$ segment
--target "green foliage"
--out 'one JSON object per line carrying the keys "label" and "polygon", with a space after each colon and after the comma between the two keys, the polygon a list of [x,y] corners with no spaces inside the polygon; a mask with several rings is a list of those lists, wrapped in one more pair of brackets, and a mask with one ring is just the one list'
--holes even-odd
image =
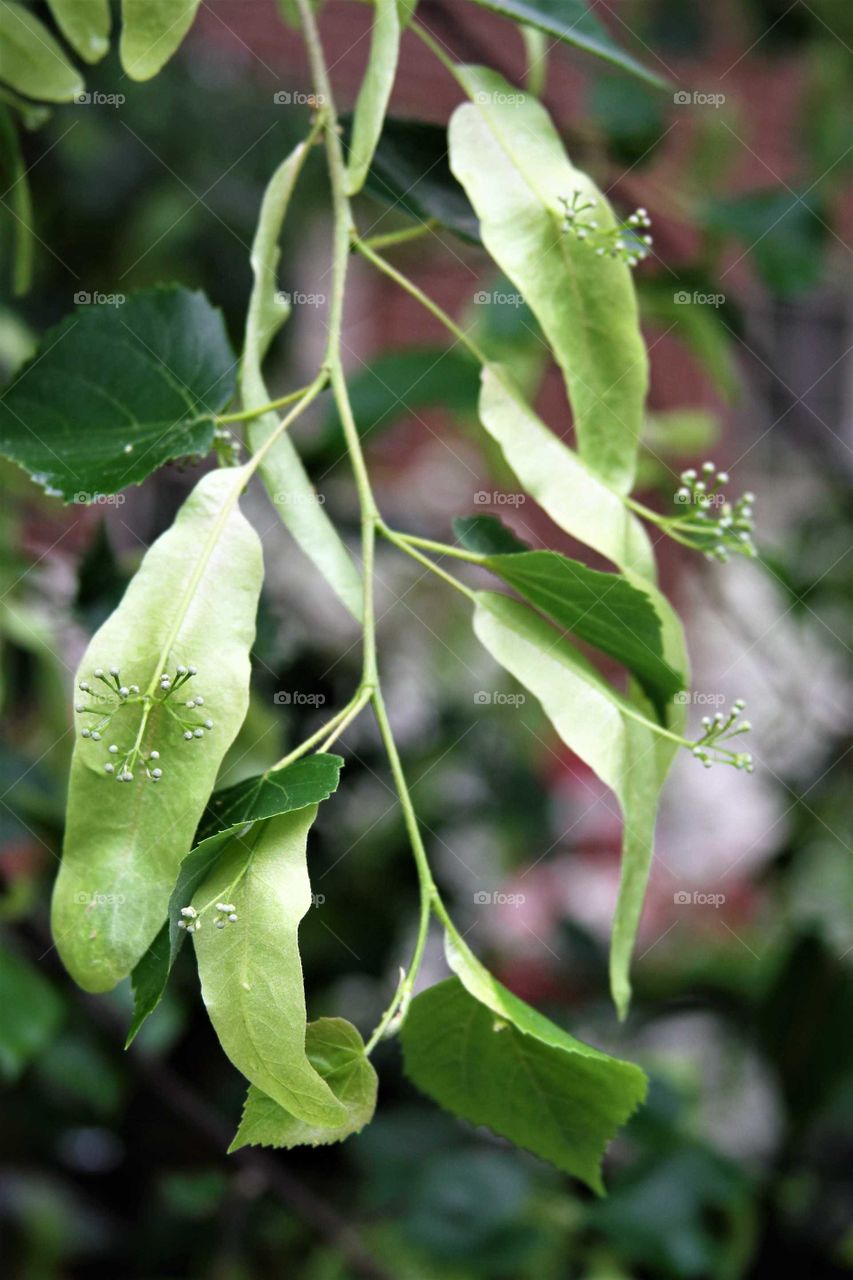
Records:
{"label": "green foliage", "polygon": [[246,825],[323,802],[336,790],[343,760],[337,756],[318,754],[213,793],[199,826],[196,845],[181,863],[168,905],[167,920],[133,971],[134,1015],[127,1039],[129,1045],[147,1018],[159,1004],[186,933],[186,922],[181,909],[191,902],[197,890],[208,877],[235,837]]}
{"label": "green foliage", "polygon": [[456,961],[461,974],[429,988],[414,999],[402,1032],[406,1072],[413,1082],[441,1105],[474,1124],[484,1125],[583,1181],[602,1195],[601,1158],[609,1140],[645,1097],[646,1080],[639,1068],[590,1049],[544,1018],[469,961]]}
{"label": "green foliage", "polygon": [[123,25],[120,46],[121,61],[125,71],[134,80],[143,81],[154,77],[179,47],[194,20],[200,0],[122,0]]}
{"label": "green foliage", "polygon": [[48,0],[49,8],[62,33],[77,53],[87,62],[95,63],[104,57],[109,47],[111,16],[109,0]]}
{"label": "green foliage", "polygon": [[648,375],[646,351],[638,327],[636,298],[628,264],[609,253],[599,257],[591,245],[561,229],[561,201],[571,201],[576,192],[592,203],[599,228],[606,231],[617,226],[609,205],[590,177],[573,166],[545,109],[528,95],[518,93],[498,74],[485,68],[461,67],[457,74],[472,102],[456,109],[448,129],[452,170],[465,189],[479,217],[483,244],[532,309],[564,374],[581,455],[591,470],[620,493],[631,489],[641,432]]}
{"label": "green foliage", "polygon": [[26,469],[47,491],[66,500],[89,503],[141,481],[171,458],[208,453],[213,443],[215,415],[234,394],[233,356],[221,316],[202,295],[175,286],[139,292],[112,304],[85,304],[44,337],[38,349],[0,399],[0,451]]}
{"label": "green foliage", "polygon": [[237,835],[195,895],[191,906],[200,914],[219,899],[233,906],[238,921],[223,930],[208,926],[193,934],[203,1000],[225,1053],[249,1081],[295,1118],[311,1126],[337,1128],[349,1122],[347,1109],[306,1055],[306,1015],[297,929],[312,902],[305,850],[308,834],[317,812],[314,805],[255,824],[247,836]]}
{"label": "green foliage", "polygon": [[249,1145],[289,1148],[305,1145],[316,1146],[339,1142],[361,1131],[371,1120],[375,1111],[378,1083],[376,1072],[364,1054],[364,1044],[357,1030],[343,1018],[322,1018],[306,1025],[305,1052],[310,1063],[329,1086],[346,1113],[346,1120],[333,1128],[314,1125],[291,1114],[253,1085],[249,1089],[240,1126],[229,1150],[233,1151]]}
{"label": "green foliage", "polygon": [[0,80],[18,92],[34,99],[60,103],[72,101],[83,89],[83,81],[45,25],[27,8],[13,0],[0,0]]}
{"label": "green foliage", "polygon": [[[71,975],[87,990],[102,991],[111,988],[132,970],[160,928],[178,870],[212,790],[220,763],[243,720],[248,702],[249,662],[262,569],[259,539],[236,506],[244,480],[240,470],[221,470],[203,478],[185,503],[174,525],[152,545],[117,609],[92,638],[75,678],[93,686],[79,705],[96,707],[79,715],[87,725],[98,725],[120,699],[101,690],[95,671],[118,667],[122,678],[139,689],[138,699],[116,707],[110,724],[75,743],[69,787],[68,814],[62,863],[54,892],[52,925],[57,948]],[[197,682],[214,727],[197,741],[170,704],[158,697],[162,673],[182,664],[198,666]],[[134,781],[118,785],[104,771],[113,758],[106,751],[111,742],[136,753]],[[159,751],[161,765],[152,764],[151,750]],[[162,779],[150,775],[162,766]]]}
{"label": "green foliage", "polygon": [[621,574],[601,573],[558,553],[507,545],[507,530],[496,519],[490,523],[483,517],[474,517],[473,541],[468,522],[456,520],[453,527],[462,544],[480,555],[480,563],[504,581],[555,623],[626,665],[645,690],[665,724],[668,705],[683,685],[682,677],[669,666],[662,655],[661,622],[650,595],[631,583]]}
{"label": "green foliage", "polygon": [[503,15],[515,22],[534,27],[549,35],[608,61],[659,86],[664,83],[661,78],[637,61],[614,41],[584,0],[474,0],[479,4]]}
{"label": "green foliage", "polygon": [[373,29],[369,62],[355,106],[348,154],[346,187],[348,195],[355,195],[364,184],[381,132],[396,74],[400,40],[400,22],[398,14],[398,0],[375,0]]}
{"label": "green foliage", "polygon": [[[306,147],[302,144],[287,157],[271,179],[263,199],[251,255],[254,283],[248,310],[244,350],[240,370],[240,390],[246,410],[258,410],[270,401],[262,372],[262,362],[277,331],[289,316],[290,306],[282,297],[277,285],[278,241],[290,199],[306,155]],[[268,492],[285,526],[356,619],[361,613],[361,582],[351,557],[325,511],[305,471],[298,452],[287,434],[280,433],[261,465],[261,474]],[[249,440],[254,450],[260,449],[277,429],[278,417],[270,412],[259,414],[249,428]]]}

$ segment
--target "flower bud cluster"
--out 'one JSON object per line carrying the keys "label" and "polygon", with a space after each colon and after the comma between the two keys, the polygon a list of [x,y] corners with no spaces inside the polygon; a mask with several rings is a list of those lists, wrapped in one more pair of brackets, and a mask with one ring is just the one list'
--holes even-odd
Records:
{"label": "flower bud cluster", "polygon": [[597,256],[619,259],[632,268],[648,256],[653,242],[651,235],[646,230],[652,225],[647,210],[641,206],[625,220],[610,228],[602,228],[596,219],[586,215],[597,209],[596,202],[584,196],[583,192],[575,190],[570,198],[559,197],[564,209],[562,230],[589,246]]}

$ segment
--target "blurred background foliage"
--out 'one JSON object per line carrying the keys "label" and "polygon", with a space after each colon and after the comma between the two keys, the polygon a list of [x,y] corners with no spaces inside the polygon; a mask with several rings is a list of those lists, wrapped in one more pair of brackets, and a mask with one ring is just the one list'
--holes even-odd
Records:
{"label": "blurred background foliage", "polygon": [[[635,1008],[620,1029],[607,998],[606,947],[617,873],[618,830],[611,806],[582,765],[557,744],[533,705],[495,702],[508,688],[479,651],[464,608],[385,549],[379,563],[381,642],[388,696],[436,869],[468,937],[510,987],[591,1042],[643,1063],[653,1080],[650,1098],[607,1157],[608,1199],[599,1202],[541,1163],[439,1113],[403,1081],[395,1042],[379,1047],[380,1109],[372,1127],[339,1149],[225,1156],[243,1090],[209,1030],[186,948],[166,1000],[127,1055],[128,991],[94,1001],[73,990],[49,945],[46,908],[61,842],[64,779],[71,745],[70,678],[87,636],[114,606],[145,547],[170,521],[196,471],[177,464],[110,506],[62,509],[5,464],[0,522],[0,935],[0,1223],[5,1274],[18,1280],[124,1280],[385,1277],[548,1280],[775,1280],[782,1270],[823,1280],[853,1273],[853,1117],[850,812],[850,377],[843,358],[850,345],[851,8],[841,0],[754,0],[708,7],[697,0],[634,0],[602,15],[633,49],[655,50],[685,103],[576,55],[553,51],[545,94],[574,154],[624,207],[649,206],[659,255],[637,273],[654,374],[640,480],[645,502],[670,504],[677,470],[710,454],[758,497],[760,565],[710,566],[661,545],[662,579],[686,618],[698,699],[746,697],[755,727],[756,776],[678,765],[670,785],[635,971]],[[12,299],[9,199],[0,200],[0,371],[8,378],[40,333],[73,308],[76,293],[120,293],[166,279],[207,290],[238,344],[249,287],[248,250],[263,185],[306,128],[306,111],[273,103],[274,89],[307,86],[298,43],[278,40],[273,2],[210,3],[180,56],[149,86],[123,80],[114,53],[89,76],[90,87],[127,96],[121,106],[60,107],[25,138],[38,237],[31,294]],[[475,424],[476,369],[425,320],[357,266],[347,326],[357,412],[387,515],[413,531],[446,538],[451,516],[492,509],[532,540],[559,542],[543,516],[525,510]],[[368,1030],[384,1007],[416,917],[416,883],[381,751],[369,723],[346,734],[343,788],[321,811],[311,855],[316,905],[300,933],[311,1015],[342,1012]],[[349,622],[310,573],[258,492],[248,502],[265,542],[268,578],[258,626],[252,711],[224,767],[230,781],[265,767],[351,693],[359,659]],[[477,248],[447,234],[399,251],[409,271],[463,314],[492,354],[508,360],[558,430],[563,413],[531,317],[507,283],[489,278]],[[328,258],[322,165],[311,160],[283,242],[282,287],[321,295]],[[458,0],[423,0],[422,16],[458,54],[507,67],[507,27]],[[306,459],[334,517],[354,536],[357,519],[334,415],[326,403],[300,437]],[[272,356],[274,389],[298,385],[323,342],[322,308],[298,305]],[[404,45],[404,113],[444,120],[453,101]],[[348,47],[367,22],[358,5],[330,4],[330,37]],[[364,197],[362,226],[393,231],[406,218]],[[519,907],[477,901],[501,891],[525,899]],[[437,946],[426,964],[428,981],[443,975]]]}

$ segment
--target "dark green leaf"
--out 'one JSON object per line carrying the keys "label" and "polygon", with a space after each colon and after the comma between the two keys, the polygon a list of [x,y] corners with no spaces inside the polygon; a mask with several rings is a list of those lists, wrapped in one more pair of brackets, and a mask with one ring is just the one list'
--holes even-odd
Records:
{"label": "dark green leaf", "polygon": [[221,315],[202,294],[173,286],[139,292],[114,305],[83,305],[43,338],[35,355],[0,398],[0,451],[28,471],[47,491],[68,501],[91,502],[142,480],[168,460],[187,455],[204,455],[212,445],[215,416],[234,392],[234,358]]}
{"label": "dark green leaf", "polygon": [[203,816],[197,836],[198,842],[182,862],[169,902],[166,922],[133,971],[134,1015],[127,1039],[127,1045],[133,1040],[145,1020],[159,1003],[186,933],[178,927],[182,908],[189,904],[201,883],[207,878],[236,833],[249,823],[320,803],[337,789],[343,759],[335,755],[315,754],[276,771],[255,777],[214,793]]}
{"label": "dark green leaf", "polygon": [[464,239],[475,242],[479,240],[478,221],[465,193],[449,169],[446,131],[441,126],[391,117],[386,120],[366,179],[365,190],[382,202],[420,222],[435,220]]}
{"label": "dark green leaf", "polygon": [[608,1142],[645,1097],[646,1079],[639,1067],[610,1057],[578,1041],[525,1004],[484,971],[484,977],[472,992],[473,981],[454,977],[424,991],[413,1000],[401,1033],[406,1074],[417,1086],[445,1108],[476,1125],[484,1125],[576,1177],[602,1195],[601,1161]]}
{"label": "dark green leaf", "polygon": [[637,678],[665,724],[668,705],[683,686],[683,680],[663,658],[661,621],[649,593],[620,574],[599,572],[551,550],[530,550],[515,542],[514,535],[495,518],[475,517],[472,522],[454,521],[454,529],[463,546],[484,557],[481,563],[564,629],[620,661]]}
{"label": "dark green leaf", "polygon": [[537,28],[556,38],[610,62],[661,87],[666,83],[659,75],[649,70],[618,45],[592,11],[582,0],[474,0],[479,4],[517,22]]}
{"label": "dark green leaf", "polygon": [[234,1151],[248,1145],[288,1148],[305,1145],[316,1146],[338,1142],[360,1131],[371,1120],[375,1110],[378,1084],[376,1073],[364,1051],[363,1041],[355,1027],[343,1018],[322,1018],[307,1025],[305,1044],[306,1056],[319,1075],[325,1080],[346,1112],[346,1121],[332,1128],[312,1125],[292,1115],[253,1085],[249,1088],[240,1125],[229,1150]]}

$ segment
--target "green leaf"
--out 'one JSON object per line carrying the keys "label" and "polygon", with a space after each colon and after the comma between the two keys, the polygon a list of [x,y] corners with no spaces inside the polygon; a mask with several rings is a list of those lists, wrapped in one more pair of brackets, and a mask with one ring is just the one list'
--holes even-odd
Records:
{"label": "green leaf", "polygon": [[605,60],[660,87],[667,82],[636,60],[612,39],[604,26],[582,0],[475,0],[475,2],[516,22],[535,27],[556,38]]}
{"label": "green leaf", "polygon": [[214,416],[234,394],[233,357],[220,311],[214,309],[203,294],[172,286],[138,292],[114,305],[83,305],[43,338],[36,353],[0,397],[0,452],[15,461],[52,495],[89,503],[144,479],[170,458],[207,453],[213,444]]}
{"label": "green leaf", "polygon": [[473,546],[465,521],[454,521],[454,529],[462,545],[482,556],[481,563],[565,630],[569,631],[622,663],[635,675],[665,724],[668,705],[683,686],[682,678],[663,659],[661,621],[649,592],[619,574],[598,572],[557,552],[509,545],[514,536],[495,518],[474,517]]}
{"label": "green leaf", "polygon": [[645,1097],[646,1077],[638,1067],[600,1052],[580,1042],[514,996],[482,968],[470,954],[452,962],[459,975],[423,991],[412,1002],[401,1032],[405,1071],[414,1084],[442,1106],[474,1124],[482,1125],[581,1180],[599,1195],[604,1193],[601,1164],[606,1145]]}
{"label": "green leaf", "polygon": [[[349,396],[360,436],[364,439],[390,427],[402,417],[418,415],[422,410],[438,406],[460,414],[476,414],[479,386],[478,366],[466,353],[457,350],[430,346],[420,346],[382,353],[357,372],[348,383]],[[321,427],[313,446],[314,451],[344,450],[345,446],[342,428],[336,411],[331,407],[329,415]]]}
{"label": "green leaf", "polygon": [[493,593],[478,593],[474,621],[475,632],[492,657],[537,698],[560,737],[615,794],[623,819],[622,876],[611,947],[611,987],[620,1017],[626,1014],[630,996],[628,968],[654,849],[655,820],[659,795],[673,751],[667,751],[659,763],[654,725],[638,722],[639,711],[612,689],[594,667],[545,621],[521,603]]}
{"label": "green leaf", "polygon": [[347,1114],[345,1121],[333,1128],[313,1125],[292,1115],[253,1085],[249,1088],[239,1129],[229,1149],[231,1153],[247,1145],[255,1145],[285,1148],[326,1145],[341,1141],[363,1129],[371,1120],[375,1111],[378,1083],[376,1072],[364,1052],[364,1044],[356,1028],[343,1018],[322,1018],[307,1025],[305,1043],[306,1056],[318,1073],[327,1083]]}
{"label": "green leaf", "polygon": [[[246,468],[218,470],[203,477],[184,504],[174,524],[150,547],[118,608],[92,638],[75,679],[90,682],[94,693],[79,695],[82,706],[92,703],[106,687],[93,677],[94,670],[118,667],[127,686],[136,685],[151,701],[120,706],[100,742],[78,736],[72,760],[64,851],[53,899],[53,933],[61,958],[74,979],[87,990],[100,991],[113,987],[132,970],[160,928],[178,872],[214,784],[222,758],[240,728],[248,705],[249,661],[262,576],[260,541],[236,505],[247,479]],[[212,719],[214,728],[199,740],[184,741],[182,728],[160,698],[160,675],[180,665],[198,667],[191,692],[204,698],[204,715]],[[104,770],[110,742],[119,746],[116,762],[138,741],[141,753],[133,781],[120,784]],[[153,749],[160,751],[161,780],[146,778],[146,756]],[[186,716],[199,724],[202,715],[184,710]],[[77,718],[90,725],[97,720],[85,713]]]}
{"label": "green leaf", "polygon": [[[308,151],[305,145],[300,143],[275,172],[265,192],[251,254],[254,282],[247,318],[244,350],[240,373],[241,396],[246,411],[266,405],[271,399],[262,374],[262,362],[273,338],[288,317],[290,308],[278,292],[277,269],[280,254],[278,242],[289,201]],[[310,481],[292,439],[285,431],[262,461],[260,475],[281,519],[303,551],[356,619],[361,618],[362,590],[359,573]],[[258,450],[278,424],[277,414],[268,412],[252,422],[248,433],[253,452]]]}
{"label": "green leaf", "polygon": [[507,370],[501,365],[492,364],[483,369],[481,384],[480,417],[483,426],[501,447],[506,461],[524,489],[560,527],[623,569],[654,579],[655,569],[652,548],[642,524],[625,506],[621,498],[597,477],[572,450],[545,425],[523,398]]}
{"label": "green leaf", "polygon": [[708,201],[703,208],[703,220],[707,229],[719,235],[732,235],[740,241],[768,288],[782,296],[791,296],[813,287],[821,281],[825,267],[824,249],[829,235],[828,214],[819,195],[810,189],[802,193],[776,187]]}
{"label": "green leaf", "polygon": [[0,80],[27,97],[50,102],[70,102],[83,91],[84,83],[78,72],[67,59],[60,46],[48,29],[30,10],[11,0],[0,0]]}
{"label": "green leaf", "polygon": [[57,1032],[63,1015],[62,1002],[52,986],[40,972],[2,946],[0,950],[0,1075],[6,1082],[15,1082],[29,1062],[44,1052]]}
{"label": "green leaf", "polygon": [[418,121],[393,118],[386,119],[365,183],[365,190],[380,201],[420,222],[436,221],[467,241],[479,241],[478,221],[465,192],[451,172],[448,160],[446,131],[443,127]]}
{"label": "green leaf", "polygon": [[453,531],[461,545],[472,553],[485,557],[526,552],[531,548],[497,517],[490,515],[480,515],[471,517],[455,518],[452,522]]}
{"label": "green leaf", "polygon": [[590,178],[572,164],[546,111],[533,97],[517,91],[498,74],[482,67],[457,67],[457,76],[473,101],[456,109],[449,125],[451,168],[465,189],[479,217],[482,243],[534,311],[564,375],[581,457],[605,482],[620,493],[631,490],[642,427],[649,366],[639,326],[637,303],[630,268],[619,258],[597,256],[587,243],[562,230],[564,211],[559,199],[571,199],[575,190],[592,203],[600,229],[617,225],[609,203]]}
{"label": "green leaf", "polygon": [[382,128],[396,74],[401,32],[397,0],[374,0],[374,15],[369,60],[357,99],[353,116],[346,173],[346,188],[349,195],[355,195],[363,186]]}
{"label": "green leaf", "polygon": [[165,924],[133,970],[134,1014],[126,1043],[130,1044],[147,1018],[158,1005],[186,934],[180,926],[182,908],[190,904],[199,886],[207,878],[235,835],[249,823],[322,802],[337,789],[343,758],[334,755],[316,754],[278,770],[252,778],[215,792],[208,803],[197,833],[197,843],[181,863],[176,882],[169,901]]}
{"label": "green leaf", "polygon": [[152,78],[175,53],[193,23],[200,0],[122,0],[123,27],[120,44],[120,57],[123,68],[132,79],[142,81]]}
{"label": "green leaf", "polygon": [[111,26],[111,16],[109,0],[46,0],[58,26],[69,43],[86,62],[95,63],[101,60],[108,51]]}
{"label": "green leaf", "polygon": [[297,934],[299,923],[312,903],[305,850],[308,832],[316,814],[316,806],[310,806],[254,825],[247,837],[237,836],[197,893],[192,905],[199,911],[221,899],[234,907],[239,920],[219,931],[208,922],[193,937],[205,1005],[225,1053],[248,1080],[295,1117],[311,1125],[332,1128],[347,1124],[347,1110],[306,1056],[306,1011]]}

